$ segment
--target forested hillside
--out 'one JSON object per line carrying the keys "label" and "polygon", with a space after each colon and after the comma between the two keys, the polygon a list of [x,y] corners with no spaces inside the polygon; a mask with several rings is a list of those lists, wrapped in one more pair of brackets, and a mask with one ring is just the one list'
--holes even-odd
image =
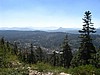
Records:
{"label": "forested hillside", "polygon": [[70,73],[69,75],[100,75],[100,35],[94,34],[92,33],[96,33],[96,29],[93,27],[93,23],[91,21],[91,13],[90,11],[86,11],[83,19],[84,23],[83,28],[78,31],[81,34],[72,34],[61,32],[53,32],[35,31],[0,31],[0,75],[63,75],[67,75],[66,73]]}
{"label": "forested hillside", "polygon": [[[38,45],[46,48],[55,49],[59,49],[61,45],[62,41],[63,43],[64,36],[65,38],[66,33],[62,32],[51,32],[37,31],[13,31],[9,30],[7,31],[5,30],[1,30],[0,33],[0,37],[3,37],[7,40],[12,43],[15,41],[19,43],[22,43],[20,44],[27,46],[24,44],[30,43],[34,43],[32,44],[37,46]],[[73,34],[67,33],[68,35],[69,44],[70,44],[72,49],[78,49],[80,43],[78,42],[80,41],[79,34]],[[96,34],[92,35],[90,36],[92,36],[94,45],[98,48],[100,45],[99,46],[100,39],[100,35]]]}

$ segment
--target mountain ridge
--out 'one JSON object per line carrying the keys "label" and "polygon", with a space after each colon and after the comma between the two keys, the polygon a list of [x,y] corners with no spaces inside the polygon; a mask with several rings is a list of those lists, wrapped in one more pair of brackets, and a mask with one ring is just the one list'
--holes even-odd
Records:
{"label": "mountain ridge", "polygon": [[[77,32],[81,29],[79,28],[65,28],[61,27],[54,29],[53,29],[49,27],[47,29],[43,28],[38,29],[40,28],[34,28],[30,27],[32,28],[28,27],[14,27],[10,28],[6,27],[2,27],[1,29],[0,27],[0,30],[7,30],[12,31],[10,30],[21,31],[40,31],[53,32],[63,32],[75,34],[79,34],[79,32]],[[97,28],[96,31],[97,31],[96,34],[100,34],[100,28]]]}

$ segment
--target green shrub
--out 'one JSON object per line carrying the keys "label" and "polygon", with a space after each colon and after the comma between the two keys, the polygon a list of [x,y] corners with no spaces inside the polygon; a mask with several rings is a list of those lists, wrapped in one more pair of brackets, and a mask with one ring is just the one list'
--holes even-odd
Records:
{"label": "green shrub", "polygon": [[99,69],[95,69],[95,75],[100,75],[100,67]]}
{"label": "green shrub", "polygon": [[54,73],[64,72],[66,69],[62,67],[57,67],[49,65],[51,64],[40,62],[42,63],[39,63],[32,65],[32,69],[37,70],[41,72],[56,72]]}
{"label": "green shrub", "polygon": [[67,71],[73,75],[91,75],[95,74],[96,75],[100,75],[100,70],[91,65],[85,65],[77,67],[73,68],[71,68]]}
{"label": "green shrub", "polygon": [[0,75],[27,75],[28,74],[28,70],[27,69],[17,68],[0,68]]}

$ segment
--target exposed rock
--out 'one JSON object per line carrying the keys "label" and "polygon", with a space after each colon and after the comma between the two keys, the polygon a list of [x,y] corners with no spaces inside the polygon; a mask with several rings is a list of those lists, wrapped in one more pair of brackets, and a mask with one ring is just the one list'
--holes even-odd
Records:
{"label": "exposed rock", "polygon": [[62,72],[58,75],[70,75],[72,74],[68,74],[63,72]]}
{"label": "exposed rock", "polygon": [[[29,75],[54,75],[54,73],[52,72],[43,73],[45,72],[39,72],[35,70],[29,70]],[[70,75],[72,74],[68,74],[66,73],[62,72],[59,74],[56,75]]]}

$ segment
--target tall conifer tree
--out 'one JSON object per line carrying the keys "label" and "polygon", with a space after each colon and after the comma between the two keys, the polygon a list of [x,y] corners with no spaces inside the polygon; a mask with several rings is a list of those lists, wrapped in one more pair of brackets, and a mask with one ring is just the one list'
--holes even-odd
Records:
{"label": "tall conifer tree", "polygon": [[[30,49],[30,53],[27,54],[27,62],[32,64],[37,62],[36,61],[35,55],[33,49],[33,44],[31,42]],[[26,53],[27,53],[27,52],[26,51]]]}
{"label": "tall conifer tree", "polygon": [[36,51],[37,55],[37,61],[42,62],[44,57],[43,52],[41,48],[42,47],[38,47]]}
{"label": "tall conifer tree", "polygon": [[83,28],[82,30],[79,30],[79,34],[80,32],[81,34],[80,38],[82,38],[80,50],[81,54],[80,57],[83,61],[83,64],[89,64],[93,62],[93,61],[90,60],[94,58],[94,55],[96,52],[95,48],[92,42],[92,40],[90,34],[91,33],[95,33],[96,32],[94,26],[93,28],[93,23],[91,21],[91,12],[90,11],[86,11],[83,19],[84,22],[82,23],[84,23]]}
{"label": "tall conifer tree", "polygon": [[83,19],[84,23],[83,21],[84,24],[82,30],[79,30],[79,33],[81,33],[80,37],[81,39],[81,41],[78,54],[73,58],[72,63],[73,64],[75,65],[73,66],[83,65],[90,64],[94,65],[95,63],[95,57],[96,51],[94,46],[92,42],[92,39],[90,34],[93,33],[95,33],[96,32],[94,26],[93,28],[93,23],[91,21],[91,12],[90,11],[86,11]]}
{"label": "tall conifer tree", "polygon": [[62,50],[63,54],[62,57],[63,55],[63,61],[62,59],[63,63],[63,66],[69,68],[71,60],[72,60],[72,54],[71,49],[68,43],[68,36],[66,34],[66,36],[63,43],[63,48],[62,46],[63,52]]}

